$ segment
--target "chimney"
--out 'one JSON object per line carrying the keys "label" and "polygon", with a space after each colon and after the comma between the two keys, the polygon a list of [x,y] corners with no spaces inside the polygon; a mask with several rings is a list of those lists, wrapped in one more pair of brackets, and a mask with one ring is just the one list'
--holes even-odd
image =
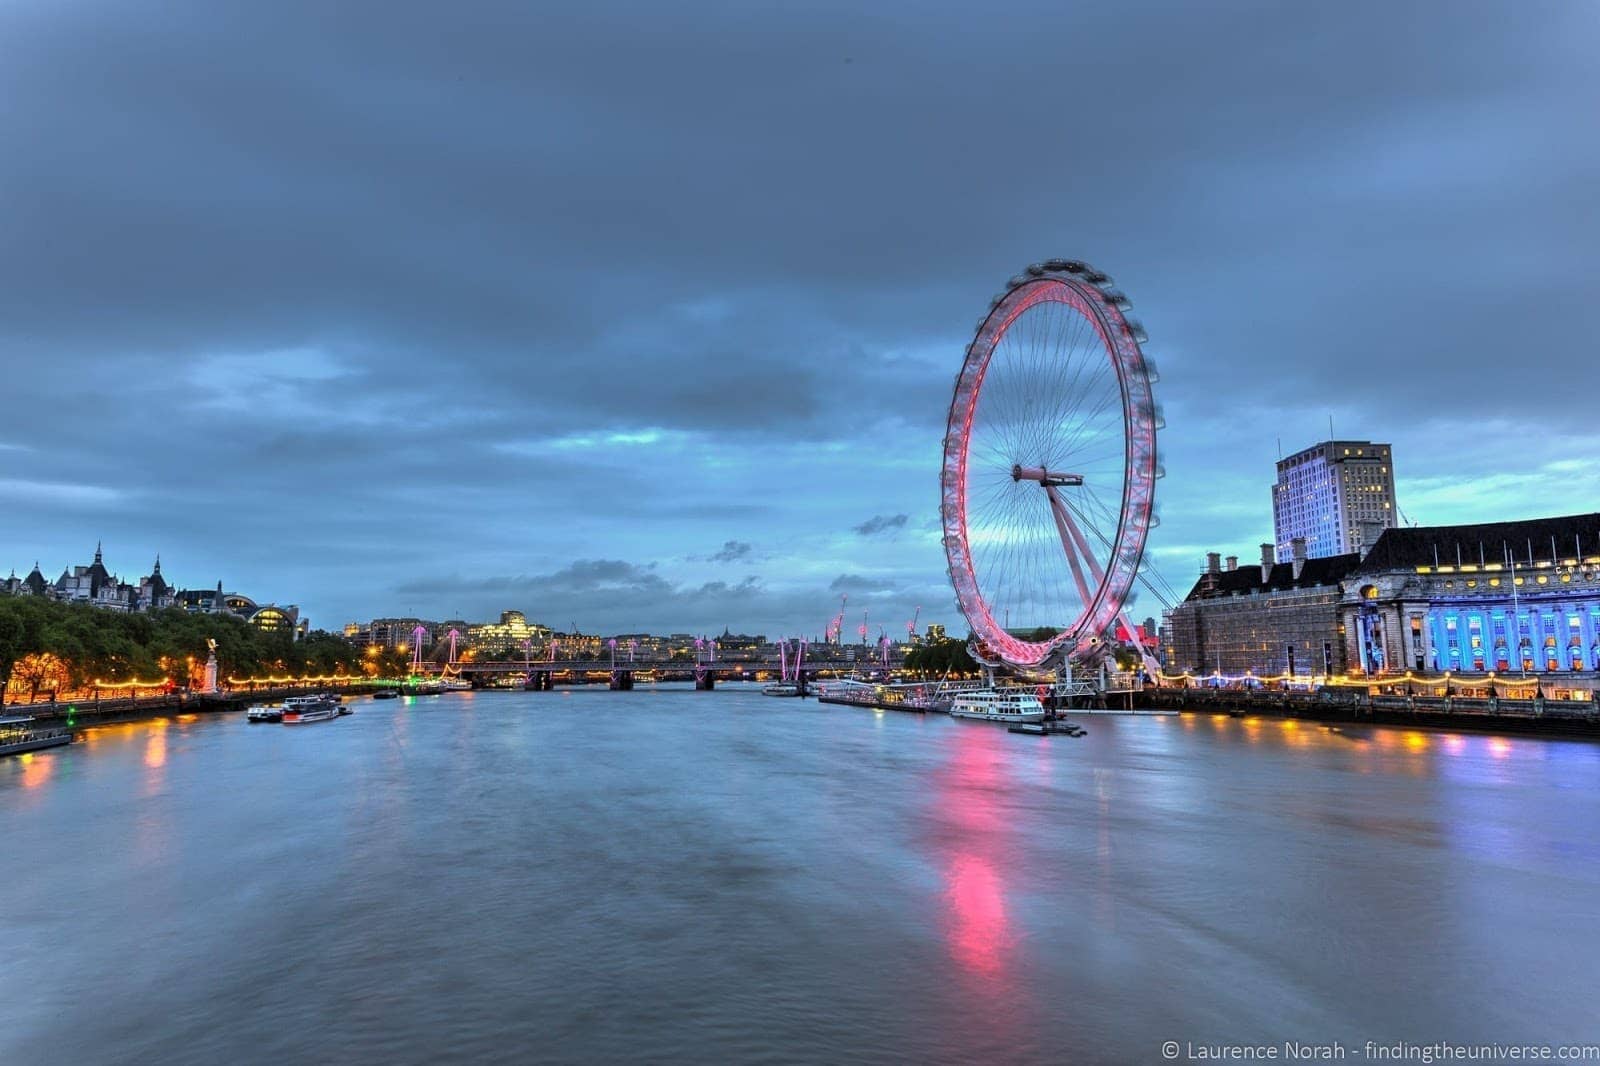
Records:
{"label": "chimney", "polygon": [[1237,569],[1238,561],[1238,557],[1231,555],[1226,557],[1225,565],[1226,570],[1231,572]]}
{"label": "chimney", "polygon": [[1221,560],[1220,553],[1215,552],[1211,552],[1207,554],[1207,573],[1216,574],[1220,572]]}
{"label": "chimney", "polygon": [[1304,537],[1296,537],[1291,540],[1293,575],[1293,580],[1299,580],[1307,558],[1306,541]]}
{"label": "chimney", "polygon": [[1270,583],[1271,573],[1275,563],[1275,549],[1273,544],[1264,543],[1260,545],[1261,551],[1261,563],[1262,585]]}

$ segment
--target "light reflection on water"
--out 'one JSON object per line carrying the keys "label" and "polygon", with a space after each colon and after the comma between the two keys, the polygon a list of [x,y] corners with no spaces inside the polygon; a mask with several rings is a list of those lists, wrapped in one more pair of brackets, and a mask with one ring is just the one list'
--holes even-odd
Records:
{"label": "light reflection on water", "polygon": [[1600,746],[1218,715],[1084,718],[1085,739],[1019,737],[985,724],[770,699],[732,686],[725,690],[485,694],[357,703],[354,717],[298,729],[213,717],[95,727],[73,748],[0,761],[0,800],[12,853],[29,858],[7,881],[7,950],[0,971],[13,995],[0,1000],[0,1062],[527,1061],[1156,1061],[1160,1039],[1441,1037],[1542,1041],[1591,1017],[1587,990],[1600,979],[1600,937],[1587,910],[1600,885]]}
{"label": "light reflection on water", "polygon": [[151,769],[160,769],[166,763],[166,737],[168,722],[163,718],[148,723],[148,737],[144,757],[144,764]]}
{"label": "light reflection on water", "polygon": [[36,789],[44,785],[49,778],[56,761],[48,757],[48,753],[27,752],[15,757],[21,767],[20,782],[25,789]]}
{"label": "light reflection on water", "polygon": [[950,764],[938,774],[938,802],[948,824],[953,828],[943,860],[947,902],[947,936],[952,955],[966,973],[988,980],[1000,979],[1011,943],[1003,885],[999,870],[1003,869],[1009,829],[1001,804],[1005,795],[1004,760],[995,749],[1000,731],[982,726],[961,729],[952,743]]}

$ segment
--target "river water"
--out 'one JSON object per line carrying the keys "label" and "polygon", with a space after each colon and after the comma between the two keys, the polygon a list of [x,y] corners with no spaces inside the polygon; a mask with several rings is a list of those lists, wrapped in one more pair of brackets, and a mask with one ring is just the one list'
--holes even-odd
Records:
{"label": "river water", "polygon": [[988,724],[772,699],[731,684],[711,694],[673,688],[457,694],[415,701],[356,701],[354,716],[303,728],[249,724],[237,715],[99,727],[72,749],[1,760],[0,1063],[575,1062],[1160,1062],[1160,1046],[1342,1041],[1357,1062],[1365,1041],[1598,1042],[1600,1031],[1600,745],[1210,717],[1088,717],[1083,739],[1020,737]]}

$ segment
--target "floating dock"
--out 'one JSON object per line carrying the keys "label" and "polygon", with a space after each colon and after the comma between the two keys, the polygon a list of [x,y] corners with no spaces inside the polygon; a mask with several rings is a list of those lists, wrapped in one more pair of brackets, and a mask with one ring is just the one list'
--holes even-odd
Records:
{"label": "floating dock", "polygon": [[1041,736],[1059,735],[1073,737],[1080,737],[1086,734],[1086,730],[1076,724],[1064,719],[1048,719],[1041,723],[1025,723],[1012,725],[1007,727],[1008,732],[1022,735]]}

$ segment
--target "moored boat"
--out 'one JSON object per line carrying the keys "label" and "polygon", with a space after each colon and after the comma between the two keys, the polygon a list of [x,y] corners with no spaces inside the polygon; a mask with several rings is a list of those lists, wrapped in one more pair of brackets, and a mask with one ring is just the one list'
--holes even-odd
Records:
{"label": "moored boat", "polygon": [[952,717],[968,718],[1012,724],[1043,722],[1046,709],[1033,692],[1023,689],[987,689],[957,694],[952,701],[949,712]]}
{"label": "moored boat", "polygon": [[246,715],[248,722],[281,722],[283,715],[283,707],[265,704],[252,705],[247,711]]}
{"label": "moored boat", "polygon": [[799,685],[792,682],[774,682],[764,686],[762,690],[764,695],[775,697],[797,697],[801,695]]}
{"label": "moored boat", "polygon": [[306,724],[333,719],[340,715],[339,703],[336,698],[325,695],[287,697],[283,704],[282,723],[287,724]]}
{"label": "moored boat", "polygon": [[392,689],[380,689],[373,693],[373,699],[392,699],[397,698],[402,694],[398,688]]}
{"label": "moored boat", "polygon": [[0,755],[19,754],[69,744],[74,740],[71,730],[60,727],[42,727],[34,724],[36,720],[30,716],[0,716]]}

